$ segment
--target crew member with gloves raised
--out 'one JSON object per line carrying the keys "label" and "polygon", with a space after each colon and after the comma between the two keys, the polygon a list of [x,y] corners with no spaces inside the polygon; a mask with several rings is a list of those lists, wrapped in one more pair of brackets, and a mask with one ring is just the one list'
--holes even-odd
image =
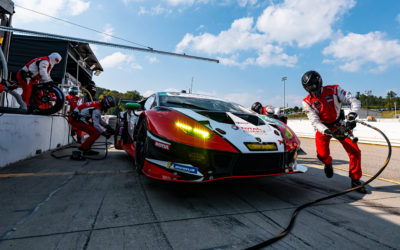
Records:
{"label": "crew member with gloves raised", "polygon": [[22,69],[18,71],[16,77],[19,84],[22,88],[23,92],[21,96],[24,101],[28,107],[30,106],[29,101],[31,94],[33,85],[36,85],[40,81],[45,83],[53,81],[50,75],[51,69],[63,59],[60,54],[56,52],[52,52],[49,56],[40,57],[33,59],[25,65]]}
{"label": "crew member with gloves raised", "polygon": [[[350,95],[352,94],[342,89],[337,85],[332,85],[322,86],[322,78],[318,72],[314,71],[307,71],[302,77],[301,81],[304,88],[310,94],[302,101],[303,108],[316,131],[315,139],[318,159],[325,164],[324,170],[327,177],[329,178],[333,177],[332,159],[329,146],[331,139],[334,135],[335,130],[344,125],[353,130],[356,125],[356,118],[361,106],[360,101]],[[348,154],[350,159],[349,166],[349,176],[351,179],[351,187],[362,185],[360,179],[362,175],[361,164],[361,152],[356,143],[353,143],[350,138],[337,138]],[[343,103],[351,106],[350,112],[347,116],[346,122],[343,112],[341,112],[341,104]],[[356,190],[361,193],[367,193],[364,187]]]}
{"label": "crew member with gloves raised", "polygon": [[274,116],[274,110],[273,106],[265,106],[264,108],[260,102],[256,102],[252,104],[251,110],[259,114],[265,115],[272,118],[277,118],[275,117]]}
{"label": "crew member with gloves raised", "polygon": [[281,112],[280,108],[275,108],[271,105],[270,105],[263,107],[261,103],[260,102],[256,102],[252,104],[251,110],[259,114],[261,114],[269,117],[275,119],[279,120],[285,123],[286,125],[287,121],[287,117],[283,114]]}
{"label": "crew member with gloves raised", "polygon": [[[106,111],[110,108],[115,106],[115,102],[112,96],[108,95],[104,95],[101,99],[101,101],[87,102],[80,105],[73,111],[69,117],[68,121],[72,126],[89,134],[89,137],[80,145],[79,150],[85,155],[94,155],[99,153],[90,149],[93,144],[99,137],[101,135],[105,136],[107,139],[115,133],[114,129],[108,124],[101,119],[101,112]],[[105,129],[105,130],[101,127],[102,125]]]}

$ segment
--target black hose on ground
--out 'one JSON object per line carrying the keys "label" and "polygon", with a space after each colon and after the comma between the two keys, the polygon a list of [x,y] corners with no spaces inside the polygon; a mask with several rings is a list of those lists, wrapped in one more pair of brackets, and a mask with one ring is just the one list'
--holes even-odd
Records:
{"label": "black hose on ground", "polygon": [[385,134],[381,130],[362,121],[357,120],[357,122],[363,125],[373,129],[380,133],[386,141],[388,146],[388,153],[387,158],[385,162],[379,171],[372,177],[367,181],[361,185],[356,187],[350,188],[341,192],[324,197],[304,204],[298,207],[293,213],[289,224],[284,231],[279,234],[268,240],[251,247],[245,249],[250,250],[260,249],[270,245],[286,236],[291,230],[293,228],[296,217],[302,209],[313,205],[320,202],[340,196],[356,190],[361,188],[367,185],[377,178],[384,170],[387,166],[390,160],[392,151],[391,143]]}
{"label": "black hose on ground", "polygon": [[[92,149],[104,149],[101,147],[96,147],[96,145],[100,145],[104,144],[105,146],[105,152],[104,156],[100,157],[100,158],[84,156],[82,159],[98,160],[102,160],[106,158],[108,154],[108,139],[106,138],[105,142],[95,142],[93,145]],[[51,156],[57,159],[63,159],[61,158],[71,157],[71,154],[61,155],[54,154],[60,151],[65,150],[69,148],[78,148],[78,146],[69,144],[69,145],[64,146],[51,151]],[[67,116],[63,115],[52,115],[55,116],[60,116],[67,120],[67,123],[69,127],[69,132],[70,132],[72,128],[70,124],[68,122]],[[73,136],[72,135],[72,139],[73,139],[76,144],[77,142]],[[68,141],[69,143],[69,138]]]}

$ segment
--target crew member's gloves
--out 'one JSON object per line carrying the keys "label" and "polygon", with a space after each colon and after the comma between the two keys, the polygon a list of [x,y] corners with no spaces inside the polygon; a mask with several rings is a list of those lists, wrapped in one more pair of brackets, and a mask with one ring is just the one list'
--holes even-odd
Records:
{"label": "crew member's gloves", "polygon": [[346,127],[350,129],[351,130],[355,128],[356,127],[356,123],[357,123],[355,119],[356,119],[357,115],[355,112],[350,112],[347,116]]}
{"label": "crew member's gloves", "polygon": [[73,111],[70,115],[73,120],[78,121],[80,119],[80,115],[79,112]]}
{"label": "crew member's gloves", "polygon": [[107,139],[109,139],[110,138],[112,134],[111,134],[106,131],[104,132],[102,132],[101,135],[102,135]]}
{"label": "crew member's gloves", "polygon": [[331,130],[330,129],[326,129],[325,131],[324,129],[324,135],[328,136],[333,137],[333,134]]}
{"label": "crew member's gloves", "polygon": [[104,128],[106,128],[106,132],[112,135],[115,134],[115,130],[109,125],[108,125]]}

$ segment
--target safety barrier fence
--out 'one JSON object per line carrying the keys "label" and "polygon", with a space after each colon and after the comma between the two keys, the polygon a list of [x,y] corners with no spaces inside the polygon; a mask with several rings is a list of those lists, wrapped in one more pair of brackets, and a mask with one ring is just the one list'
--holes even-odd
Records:
{"label": "safety barrier fence", "polygon": [[[381,130],[386,134],[391,142],[392,146],[400,146],[400,119],[379,119],[376,121],[372,121],[370,122],[363,120],[367,122]],[[386,142],[378,132],[372,130],[365,126],[357,125],[353,132],[355,134],[353,135],[359,138],[359,143],[364,143],[380,145],[386,145]],[[312,126],[310,121],[306,119],[291,119],[287,121],[289,126],[299,137],[310,138],[315,138],[315,132]]]}

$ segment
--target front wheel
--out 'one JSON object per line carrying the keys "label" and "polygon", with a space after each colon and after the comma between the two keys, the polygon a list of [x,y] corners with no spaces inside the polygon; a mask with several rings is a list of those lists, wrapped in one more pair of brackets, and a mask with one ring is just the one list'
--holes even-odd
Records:
{"label": "front wheel", "polygon": [[64,103],[64,96],[62,92],[58,87],[54,86],[49,86],[40,84],[33,87],[30,99],[30,109],[33,114],[44,115],[50,115],[59,111],[63,107]]}
{"label": "front wheel", "polygon": [[140,123],[138,130],[135,149],[135,163],[136,171],[140,174],[142,174],[142,171],[144,164],[145,159],[148,155],[148,139],[149,141],[147,134],[147,124],[146,119],[142,119],[144,120]]}

